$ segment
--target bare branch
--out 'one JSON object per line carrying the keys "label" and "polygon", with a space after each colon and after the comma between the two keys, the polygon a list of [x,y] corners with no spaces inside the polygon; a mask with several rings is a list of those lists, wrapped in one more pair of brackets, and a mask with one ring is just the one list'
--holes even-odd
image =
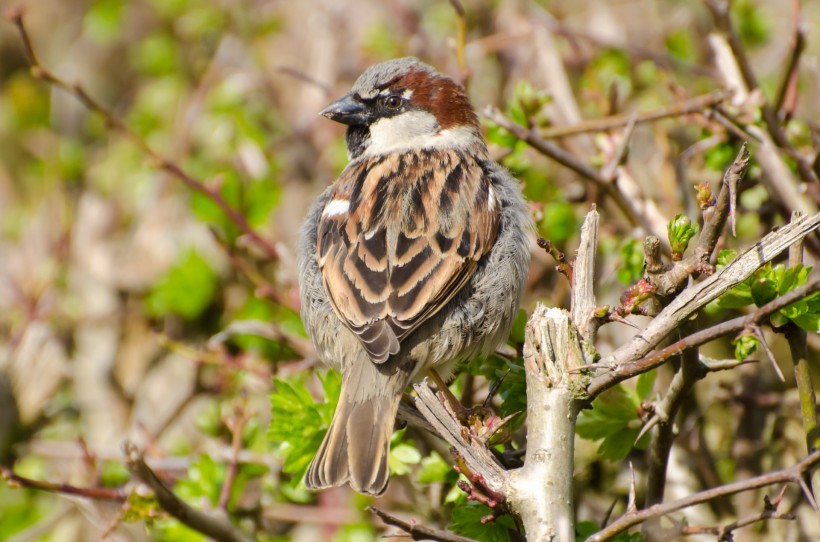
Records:
{"label": "bare branch", "polygon": [[412,385],[417,394],[415,401],[416,407],[421,414],[434,429],[436,433],[456,449],[463,458],[468,468],[473,472],[480,474],[489,488],[496,492],[503,493],[507,477],[506,473],[483,442],[476,439],[465,438],[462,432],[464,428],[456,418],[442,403],[429,386],[427,379],[423,381]]}
{"label": "bare branch", "polygon": [[561,126],[552,126],[540,130],[539,135],[544,139],[560,138],[585,133],[605,131],[628,126],[633,118],[636,124],[651,122],[671,117],[703,112],[726,100],[729,94],[721,89],[707,94],[651,111],[615,115],[598,119],[592,119],[571,125]]}
{"label": "bare branch", "polygon": [[23,487],[48,492],[75,496],[102,501],[126,502],[129,494],[121,489],[115,489],[99,487],[80,487],[62,483],[55,483],[33,479],[21,476],[15,473],[10,469],[6,467],[0,466],[0,475],[7,483],[11,487]]}
{"label": "bare branch", "polygon": [[799,483],[802,479],[803,475],[820,462],[820,451],[813,453],[791,467],[749,479],[728,484],[693,494],[687,497],[634,512],[625,514],[605,528],[588,538],[586,542],[602,542],[650,518],[662,516],[698,504],[707,502],[722,497],[756,489],[779,483]]}
{"label": "bare branch", "polygon": [[447,531],[435,529],[418,524],[405,521],[395,516],[374,507],[369,507],[370,511],[388,525],[397,527],[408,534],[412,540],[432,540],[444,542],[476,542],[475,540]]}
{"label": "bare branch", "polygon": [[737,332],[751,325],[758,323],[771,314],[815,292],[820,290],[820,275],[815,273],[808,279],[807,283],[759,308],[751,314],[726,321],[706,329],[697,332],[641,359],[620,365],[617,369],[618,375],[613,371],[600,376],[593,379],[588,388],[590,395],[594,397],[617,383],[657,367],[673,356],[678,354],[687,349],[696,347],[733,332]]}
{"label": "bare branch", "polygon": [[528,129],[508,119],[496,108],[487,108],[484,112],[485,116],[523,141],[540,153],[554,160],[560,164],[574,171],[604,191],[613,201],[632,225],[639,225],[647,232],[652,232],[651,228],[644,217],[636,210],[632,204],[617,188],[614,184],[597,170],[555,144],[540,138],[533,129]]}

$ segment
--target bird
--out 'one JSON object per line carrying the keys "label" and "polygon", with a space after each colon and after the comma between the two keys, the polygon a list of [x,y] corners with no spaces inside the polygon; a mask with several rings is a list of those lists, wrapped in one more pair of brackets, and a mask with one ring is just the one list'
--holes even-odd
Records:
{"label": "bird", "polygon": [[305,475],[305,485],[313,491],[347,484],[360,493],[377,496],[387,489],[389,446],[401,397],[409,384],[425,377],[432,369],[446,378],[457,362],[491,354],[507,337],[520,305],[530,258],[531,217],[518,182],[500,165],[491,161],[476,113],[462,85],[412,56],[371,65],[357,78],[350,92],[326,107],[319,114],[347,126],[345,136],[349,162],[337,179],[313,203],[300,230],[297,251],[301,317],[319,359],[342,373],[340,397],[328,430]]}

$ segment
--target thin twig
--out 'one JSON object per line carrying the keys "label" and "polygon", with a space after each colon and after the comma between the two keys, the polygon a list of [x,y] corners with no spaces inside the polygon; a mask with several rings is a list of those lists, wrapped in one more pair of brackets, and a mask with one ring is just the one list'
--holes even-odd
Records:
{"label": "thin twig", "polygon": [[820,274],[814,274],[808,279],[807,283],[759,308],[750,314],[733,319],[694,333],[666,347],[640,359],[619,365],[618,369],[594,378],[587,389],[591,397],[595,397],[607,389],[624,380],[658,367],[671,357],[679,354],[685,350],[696,347],[728,334],[737,332],[747,327],[758,323],[775,312],[815,292],[820,290]]}
{"label": "thin twig", "polygon": [[473,539],[467,538],[451,532],[432,528],[422,525],[405,521],[395,516],[374,507],[369,507],[370,511],[382,520],[385,524],[397,527],[408,534],[412,540],[433,540],[443,542],[477,542]]}
{"label": "thin twig", "polygon": [[652,230],[646,219],[635,209],[630,201],[618,190],[616,185],[601,174],[598,170],[551,142],[545,140],[538,136],[535,130],[526,128],[510,120],[495,108],[488,108],[484,111],[484,115],[499,126],[505,129],[540,153],[552,159],[582,176],[604,191],[613,201],[632,225],[639,225],[647,232],[651,232]]}
{"label": "thin twig", "polygon": [[748,526],[761,521],[770,520],[793,520],[797,517],[791,513],[781,513],[774,510],[765,510],[762,512],[751,515],[722,526],[713,526],[709,527],[697,526],[684,526],[681,534],[686,535],[711,534],[717,536],[719,541],[731,541],[728,535],[734,531]]}
{"label": "thin twig", "polygon": [[811,454],[798,463],[791,467],[745,480],[739,481],[696,493],[687,497],[634,512],[625,514],[605,528],[588,538],[586,542],[600,542],[607,540],[624,531],[653,517],[659,517],[698,504],[707,502],[722,497],[781,483],[799,483],[802,479],[803,475],[820,462],[820,451]]}
{"label": "thin twig", "polygon": [[231,453],[231,457],[226,475],[221,490],[218,505],[221,509],[227,511],[233,486],[238,472],[239,461],[239,457],[242,447],[242,438],[244,429],[248,421],[248,415],[245,410],[247,406],[243,398],[235,407],[233,414],[226,420],[226,424],[232,435]]}
{"label": "thin twig", "polygon": [[723,90],[718,90],[707,94],[695,97],[685,101],[650,111],[616,115],[595,119],[590,119],[576,124],[560,126],[552,126],[539,130],[539,136],[545,139],[553,139],[594,132],[600,132],[628,126],[634,117],[634,124],[640,124],[660,120],[671,117],[702,113],[725,101],[728,96],[727,92]]}
{"label": "thin twig", "polygon": [[[748,90],[754,90],[760,88],[749,59],[738,35],[733,26],[729,10],[729,3],[721,0],[704,0],[705,4],[712,14],[717,27],[723,32]],[[777,146],[781,148],[794,150],[781,124],[776,111],[769,102],[764,102],[760,108],[763,120],[770,135]],[[800,155],[796,162],[798,172],[803,182],[812,183],[818,181],[806,157]]]}
{"label": "thin twig", "polygon": [[11,487],[22,487],[54,493],[82,497],[102,501],[125,502],[128,498],[128,494],[121,489],[117,489],[98,487],[80,487],[62,483],[55,483],[32,479],[16,474],[9,468],[0,466],[0,475],[7,483]]}

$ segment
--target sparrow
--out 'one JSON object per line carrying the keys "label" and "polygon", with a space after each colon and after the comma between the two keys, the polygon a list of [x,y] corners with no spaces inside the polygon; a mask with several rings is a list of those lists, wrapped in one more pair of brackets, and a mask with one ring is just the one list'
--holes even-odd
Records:
{"label": "sparrow", "polygon": [[378,496],[387,488],[389,445],[402,393],[411,381],[423,378],[432,368],[447,376],[457,362],[490,353],[507,337],[520,303],[530,259],[528,232],[533,227],[518,183],[504,168],[490,160],[478,119],[462,86],[416,58],[408,57],[372,65],[357,79],[350,93],[327,106],[320,114],[347,126],[345,138],[350,162],[337,180],[315,200],[301,229],[298,245],[298,268],[302,319],[319,359],[342,372],[341,394],[330,427],[304,478],[308,488],[316,490],[348,484],[360,493]]}

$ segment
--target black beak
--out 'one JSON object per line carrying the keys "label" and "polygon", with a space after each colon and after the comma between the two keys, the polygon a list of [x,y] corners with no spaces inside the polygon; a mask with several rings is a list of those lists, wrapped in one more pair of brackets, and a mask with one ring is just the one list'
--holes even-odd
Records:
{"label": "black beak", "polygon": [[366,125],[372,123],[372,114],[366,105],[364,104],[352,94],[349,94],[330,104],[324,109],[319,114],[337,122],[348,125]]}

